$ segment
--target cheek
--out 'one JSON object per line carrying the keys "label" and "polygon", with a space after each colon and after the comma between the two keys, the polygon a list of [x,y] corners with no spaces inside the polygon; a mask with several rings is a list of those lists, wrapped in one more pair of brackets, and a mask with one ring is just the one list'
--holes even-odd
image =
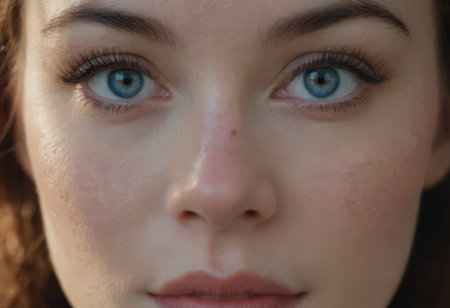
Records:
{"label": "cheek", "polygon": [[349,121],[343,125],[336,123],[324,128],[317,126],[314,131],[310,131],[305,144],[296,145],[290,152],[297,154],[295,158],[286,153],[287,161],[298,161],[298,167],[282,166],[283,173],[289,175],[281,187],[285,187],[285,194],[292,200],[298,200],[298,216],[302,223],[320,233],[327,232],[327,236],[343,236],[342,241],[359,240],[361,247],[375,245],[367,239],[394,246],[398,244],[404,248],[408,246],[413,235],[423,183],[431,153],[433,141],[438,121],[438,90],[434,87],[427,88],[417,85],[418,92],[393,92],[398,88],[387,89],[384,94],[378,94],[369,112]]}
{"label": "cheek", "polygon": [[[52,146],[41,139],[39,150],[35,151],[36,160],[40,162],[37,166],[39,191],[43,206],[52,214],[52,222],[62,229],[70,228],[75,234],[84,233],[88,228],[91,235],[90,240],[100,247],[113,238],[125,237],[144,220],[150,215],[155,216],[155,211],[161,211],[164,176],[163,172],[166,164],[160,152],[151,150],[152,145],[137,143],[133,145],[116,141],[128,139],[116,135],[117,139],[92,133],[88,135],[78,133],[74,135],[66,135],[56,140],[61,140],[58,145]],[[60,150],[52,156],[51,160],[47,159],[49,149],[56,147],[63,149],[71,149],[66,151]]]}
{"label": "cheek", "polygon": [[[297,267],[310,269],[315,275],[312,285],[317,281],[317,289],[328,287],[334,299],[347,299],[362,300],[349,306],[364,306],[363,299],[376,294],[380,303],[388,298],[399,283],[408,260],[415,229],[424,172],[430,150],[429,136],[414,136],[405,133],[401,141],[388,138],[380,138],[389,141],[379,142],[375,137],[365,141],[344,142],[345,146],[328,147],[322,151],[315,151],[307,163],[302,163],[300,169],[285,169],[284,176],[288,175],[281,189],[284,203],[297,205],[290,206],[286,225],[290,225],[288,241],[300,243],[294,249],[296,254],[302,257],[297,261]],[[332,306],[331,302],[322,306]],[[361,294],[357,298],[353,294]]]}
{"label": "cheek", "polygon": [[[368,153],[353,153],[333,151],[333,156],[323,155],[316,155],[317,161],[312,163],[306,168],[294,174],[290,173],[291,177],[289,182],[284,185],[285,195],[299,207],[292,208],[298,221],[297,225],[303,230],[308,230],[319,237],[330,238],[339,238],[339,245],[352,242],[356,240],[359,244],[372,246],[375,240],[382,242],[395,244],[401,242],[405,236],[410,237],[415,224],[425,164],[423,149],[416,149],[411,152],[406,148],[400,148],[396,145],[390,153],[375,150]],[[291,183],[296,183],[295,187]]]}
{"label": "cheek", "polygon": [[[361,245],[380,248],[380,244],[385,245],[401,245],[410,241],[405,241],[405,236],[410,237],[415,224],[415,218],[417,214],[419,195],[421,183],[421,174],[415,169],[416,165],[409,165],[409,170],[404,160],[395,160],[392,156],[388,162],[375,159],[370,161],[349,163],[341,166],[340,173],[329,173],[325,184],[328,189],[327,193],[318,194],[320,200],[315,203],[320,205],[311,209],[311,215],[317,219],[323,219],[322,225],[328,226],[329,231],[343,236],[343,241],[350,243],[355,240]],[[311,191],[315,190],[310,186]]]}
{"label": "cheek", "polygon": [[331,168],[337,171],[328,173],[327,187],[330,188],[329,195],[335,198],[334,202],[345,217],[354,222],[367,222],[372,221],[377,225],[382,226],[389,225],[391,219],[395,220],[405,212],[415,212],[417,199],[420,193],[425,159],[415,149],[411,152],[405,148],[400,148],[396,147],[388,147],[389,151],[375,151],[371,153],[366,153],[364,157],[352,156],[344,160],[346,162],[338,162]]}
{"label": "cheek", "polygon": [[[108,286],[99,291],[99,295],[106,294],[112,298],[121,297],[117,292],[137,283],[141,277],[135,270],[134,266],[142,262],[142,256],[149,258],[157,254],[158,248],[167,243],[160,243],[161,239],[153,230],[163,231],[165,226],[161,218],[164,210],[162,198],[165,180],[165,162],[162,155],[151,148],[161,148],[145,142],[140,143],[135,139],[129,143],[116,140],[131,140],[112,132],[109,138],[93,131],[86,135],[79,127],[75,135],[72,124],[68,121],[63,126],[41,125],[29,128],[30,148],[46,233],[53,264],[63,285],[70,295],[80,299],[86,297],[83,292],[90,287]],[[153,264],[146,264],[150,269]]]}

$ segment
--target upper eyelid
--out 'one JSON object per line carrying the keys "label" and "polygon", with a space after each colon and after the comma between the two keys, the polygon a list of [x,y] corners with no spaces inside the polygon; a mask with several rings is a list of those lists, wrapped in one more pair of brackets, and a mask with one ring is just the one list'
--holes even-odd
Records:
{"label": "upper eyelid", "polygon": [[[290,61],[281,70],[271,82],[274,86],[270,90],[270,97],[273,98],[281,91],[291,84],[301,73],[306,72],[306,70],[327,65],[344,69],[353,74],[365,83],[375,85],[383,83],[390,80],[390,71],[382,59],[368,54],[363,53],[361,49],[351,49],[344,47],[329,46],[322,49],[298,55]],[[366,79],[354,68],[345,67],[342,62],[344,55],[347,59],[352,59],[367,67],[366,68],[374,75],[371,81]],[[330,60],[330,55],[334,55],[334,64],[326,63],[328,62],[323,60]],[[340,60],[340,65],[336,65],[338,64],[337,60]],[[311,61],[315,57],[316,61]]]}
{"label": "upper eyelid", "polygon": [[139,56],[129,53],[98,53],[93,50],[90,54],[81,56],[73,62],[57,73],[59,79],[68,84],[73,84],[87,81],[90,78],[94,75],[106,70],[113,68],[126,68],[139,70],[143,74],[152,79],[155,71],[151,62]]}
{"label": "upper eyelid", "polygon": [[[389,74],[382,63],[375,59],[369,59],[362,55],[361,51],[331,50],[324,50],[326,51],[309,53],[298,58],[294,63],[294,68],[290,68],[291,80],[293,80],[302,73],[309,69],[328,65],[349,71],[365,81],[377,84],[384,82],[389,78]],[[310,59],[304,59],[308,57]]]}
{"label": "upper eyelid", "polygon": [[[305,69],[327,65],[343,68],[359,77],[363,77],[358,69],[359,66],[365,68],[362,73],[370,74],[372,78],[365,78],[371,80],[364,80],[374,83],[381,83],[389,78],[389,74],[381,61],[363,54],[360,50],[353,50],[342,47],[330,47],[320,50],[306,53],[297,57],[286,65],[273,81],[278,89],[281,82],[285,86],[300,74],[292,77],[293,71],[302,67]],[[162,76],[155,78],[155,71],[157,76],[161,75],[154,64],[150,61],[138,55],[112,48],[114,49],[105,49],[93,50],[81,55],[64,69],[57,73],[59,79],[68,84],[75,84],[87,81],[91,77],[96,74],[109,68],[129,68],[138,70],[157,82],[167,80]],[[95,61],[101,59],[109,59],[107,65],[95,65]],[[282,81],[288,78],[290,79],[288,83]],[[85,71],[90,69],[93,71],[86,73]],[[352,67],[346,66],[350,63]],[[98,68],[102,66],[102,70]]]}

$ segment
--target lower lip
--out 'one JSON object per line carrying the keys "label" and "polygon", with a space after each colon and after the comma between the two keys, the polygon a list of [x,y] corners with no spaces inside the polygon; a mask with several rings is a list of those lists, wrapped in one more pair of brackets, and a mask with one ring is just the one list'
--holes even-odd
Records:
{"label": "lower lip", "polygon": [[296,307],[305,294],[301,294],[292,296],[273,296],[269,295],[265,296],[263,295],[240,299],[226,300],[222,300],[208,299],[191,296],[158,296],[149,294],[152,299],[158,304],[160,308],[194,307],[203,308],[259,308],[263,307],[272,308],[292,308]]}

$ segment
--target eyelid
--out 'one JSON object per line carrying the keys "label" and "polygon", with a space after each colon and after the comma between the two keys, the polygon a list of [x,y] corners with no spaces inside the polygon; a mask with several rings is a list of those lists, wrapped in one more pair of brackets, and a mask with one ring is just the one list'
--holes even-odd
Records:
{"label": "eyelid", "polygon": [[[170,105],[171,93],[168,80],[152,62],[143,57],[130,52],[125,52],[119,49],[114,49],[106,48],[104,49],[97,49],[85,52],[71,59],[66,60],[67,64],[62,65],[64,68],[56,72],[56,77],[66,85],[72,86],[78,96],[76,107],[78,112],[114,121],[125,121],[164,111]],[[160,92],[158,95],[135,100],[131,99],[126,100],[122,99],[109,99],[100,95],[88,86],[89,81],[95,76],[109,70],[115,70],[117,69],[127,69],[134,70],[142,74],[155,83]]]}
{"label": "eyelid", "polygon": [[287,86],[298,76],[309,69],[328,66],[346,70],[361,79],[361,80],[370,84],[380,84],[390,79],[390,75],[385,66],[384,62],[376,57],[367,55],[361,49],[351,49],[344,47],[332,47],[321,50],[310,52],[298,56],[287,65],[274,83],[279,85],[273,93],[275,93]]}
{"label": "eyelid", "polygon": [[360,89],[360,91],[351,97],[336,102],[320,101],[311,101],[299,99],[289,98],[283,101],[275,100],[271,103],[273,107],[282,107],[279,111],[285,111],[290,116],[297,115],[320,121],[327,121],[331,120],[333,121],[346,119],[366,109],[370,105],[369,100],[373,93],[373,89],[369,86],[364,89]]}
{"label": "eyelid", "polygon": [[[74,85],[85,82],[95,75],[103,71],[114,68],[121,69],[119,68],[133,69],[144,74],[150,79],[154,79],[154,73],[151,71],[155,71],[154,65],[149,61],[140,56],[130,53],[125,53],[115,49],[106,49],[102,50],[93,50],[85,54],[80,55],[78,58],[71,62],[58,73],[57,76],[63,83],[70,85]],[[150,66],[153,69],[149,69]]]}
{"label": "eyelid", "polygon": [[[296,64],[298,65],[292,74],[296,77],[300,73],[304,72],[309,69],[326,66],[342,69],[354,74],[361,79],[367,82],[377,84],[381,83],[385,81],[387,77],[387,75],[383,73],[378,73],[368,64],[361,60],[350,55],[343,54],[331,55],[327,55],[319,54],[317,58],[312,58],[311,60],[302,63]],[[311,55],[313,57],[316,55]]]}
{"label": "eyelid", "polygon": [[161,86],[161,95],[159,95],[149,98],[134,100],[112,99],[101,96],[88,86],[87,83],[81,83],[77,85],[77,90],[80,94],[82,98],[80,101],[82,103],[77,106],[80,113],[86,113],[94,116],[98,115],[114,121],[125,121],[131,118],[135,118],[157,113],[164,111],[169,106],[168,101],[171,97],[169,92]]}
{"label": "eyelid", "polygon": [[[284,68],[278,78],[276,84],[280,85],[272,93],[270,97],[272,106],[288,111],[288,114],[298,114],[302,116],[316,120],[335,120],[344,119],[360,111],[369,105],[369,100],[376,86],[383,83],[388,80],[390,76],[384,63],[380,58],[368,56],[359,50],[351,50],[344,48],[333,48],[320,51],[307,53],[297,57]],[[359,86],[346,96],[330,100],[324,99],[312,99],[290,94],[289,87],[297,78],[310,69],[315,69],[322,67],[327,67],[344,70],[353,75],[360,81]]]}

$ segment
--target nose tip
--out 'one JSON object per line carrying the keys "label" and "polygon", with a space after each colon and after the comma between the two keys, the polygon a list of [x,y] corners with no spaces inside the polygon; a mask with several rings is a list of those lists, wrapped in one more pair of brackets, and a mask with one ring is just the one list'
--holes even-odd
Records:
{"label": "nose tip", "polygon": [[274,214],[275,210],[274,206],[275,200],[270,194],[265,193],[266,189],[259,189],[259,195],[257,191],[249,192],[245,192],[243,187],[231,187],[224,184],[215,186],[200,182],[197,182],[193,185],[174,188],[169,194],[167,202],[168,213],[177,220],[184,223],[199,219],[206,223],[212,230],[221,231],[230,229],[234,223],[240,222],[247,225],[252,225],[259,224],[269,219]]}
{"label": "nose tip", "polygon": [[224,152],[219,153],[204,153],[198,156],[192,171],[180,177],[178,182],[173,184],[170,188],[167,196],[166,205],[168,213],[178,221],[187,224],[200,220],[208,225],[211,230],[220,231],[230,230],[235,224],[253,226],[264,222],[274,215],[276,207],[275,195],[266,179],[261,176],[256,176],[255,168],[249,163],[245,163],[239,156]]}

